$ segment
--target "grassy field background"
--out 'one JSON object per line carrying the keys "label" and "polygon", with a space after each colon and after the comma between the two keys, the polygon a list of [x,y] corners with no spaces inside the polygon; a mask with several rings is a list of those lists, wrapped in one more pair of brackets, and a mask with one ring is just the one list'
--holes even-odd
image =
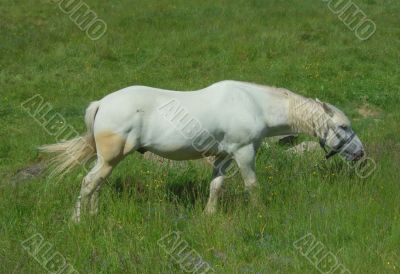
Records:
{"label": "grassy field background", "polygon": [[[356,4],[376,23],[377,31],[368,41],[361,41],[331,12],[324,1],[199,0],[189,1],[126,1],[85,1],[107,25],[107,33],[97,41],[90,40],[53,1],[8,1],[0,0],[0,268],[0,273],[46,273],[45,269],[21,247],[21,242],[38,232],[81,273],[184,273],[182,269],[156,242],[171,231],[176,231],[219,273],[318,273],[317,269],[293,246],[293,242],[310,232],[352,273],[400,273],[400,197],[398,167],[400,162],[399,91],[400,1],[356,0]],[[257,211],[248,206],[241,178],[235,177],[226,181],[219,213],[212,217],[203,216],[202,210],[207,200],[211,169],[194,161],[183,166],[162,164],[133,155],[124,160],[110,177],[101,194],[99,215],[76,225],[68,221],[85,172],[78,170],[56,182],[45,176],[19,183],[13,183],[13,176],[19,170],[42,159],[36,148],[42,144],[56,142],[51,136],[23,110],[20,103],[38,93],[77,130],[84,131],[83,114],[88,103],[122,87],[138,84],[180,90],[197,89],[223,79],[242,80],[283,87],[307,96],[334,103],[348,114],[369,155],[377,164],[377,170],[366,179],[361,179],[339,159],[321,163],[322,154],[307,154],[302,157],[290,157],[283,152],[285,148],[275,145],[260,150],[257,159],[257,172],[265,208]]]}

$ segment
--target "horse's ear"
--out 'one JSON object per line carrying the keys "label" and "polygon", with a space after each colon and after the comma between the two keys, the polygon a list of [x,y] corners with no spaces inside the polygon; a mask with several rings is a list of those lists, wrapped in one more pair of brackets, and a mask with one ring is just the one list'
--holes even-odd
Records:
{"label": "horse's ear", "polygon": [[332,108],[327,104],[326,103],[322,103],[323,108],[326,113],[330,116],[332,117],[334,116],[334,112]]}
{"label": "horse's ear", "polygon": [[333,117],[334,113],[334,111],[329,105],[324,102],[322,102],[317,98],[316,97],[316,102],[322,106],[324,110],[329,116]]}

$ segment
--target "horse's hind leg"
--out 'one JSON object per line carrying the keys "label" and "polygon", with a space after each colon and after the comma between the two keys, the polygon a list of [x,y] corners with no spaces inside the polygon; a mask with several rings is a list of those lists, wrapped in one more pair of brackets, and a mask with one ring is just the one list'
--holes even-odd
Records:
{"label": "horse's hind leg", "polygon": [[100,183],[94,190],[91,196],[90,195],[89,208],[89,214],[92,215],[96,215],[98,212],[98,206],[99,194],[102,183]]}
{"label": "horse's hind leg", "polygon": [[[96,165],[92,169],[84,178],[82,182],[80,193],[77,200],[72,218],[74,221],[78,222],[80,221],[81,211],[85,212],[88,207],[90,201],[90,205],[92,204],[91,200],[93,197],[93,195],[97,195],[102,183],[105,179],[111,172],[113,167],[109,163],[105,162],[99,157],[98,157]],[[95,209],[90,208],[91,214]]]}
{"label": "horse's hind leg", "polygon": [[72,217],[75,222],[80,222],[81,210],[84,212],[89,208],[89,213],[93,214],[97,213],[99,192],[103,182],[111,173],[113,168],[121,161],[123,157],[135,148],[135,146],[127,144],[126,139],[116,134],[109,133],[105,134],[100,134],[95,136],[97,155],[97,160],[96,164],[92,169],[85,177],[82,182],[80,194],[77,200],[74,213]]}

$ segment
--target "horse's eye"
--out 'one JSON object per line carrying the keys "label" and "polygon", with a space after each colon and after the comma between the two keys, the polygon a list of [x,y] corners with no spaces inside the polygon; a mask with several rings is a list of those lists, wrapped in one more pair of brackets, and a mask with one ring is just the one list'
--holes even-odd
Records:
{"label": "horse's eye", "polygon": [[338,127],[342,128],[340,129],[347,130],[348,128],[348,126],[344,125],[342,125]]}

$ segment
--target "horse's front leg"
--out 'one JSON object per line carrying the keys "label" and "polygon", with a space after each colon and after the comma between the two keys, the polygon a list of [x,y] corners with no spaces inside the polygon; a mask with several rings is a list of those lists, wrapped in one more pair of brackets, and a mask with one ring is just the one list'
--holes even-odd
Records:
{"label": "horse's front leg", "polygon": [[212,180],[210,184],[210,191],[209,198],[207,204],[205,208],[205,213],[207,214],[211,214],[215,213],[217,209],[218,199],[219,198],[223,183],[227,168],[228,168],[232,161],[231,159],[220,157],[215,160],[213,164],[213,169]]}
{"label": "horse's front leg", "polygon": [[258,207],[261,203],[259,194],[259,187],[256,176],[255,167],[255,162],[256,150],[255,145],[251,144],[241,148],[234,154],[234,158],[240,170],[242,177],[244,181],[246,191],[250,194],[250,201],[252,205]]}

